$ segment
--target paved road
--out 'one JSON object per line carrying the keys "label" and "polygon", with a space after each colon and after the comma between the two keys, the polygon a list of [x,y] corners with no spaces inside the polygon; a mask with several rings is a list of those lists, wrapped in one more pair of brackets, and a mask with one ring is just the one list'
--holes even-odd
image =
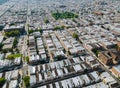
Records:
{"label": "paved road", "polygon": [[[62,76],[54,79],[48,80],[50,81],[45,81],[43,80],[42,82],[32,85],[31,88],[35,88],[41,86],[42,86],[53,83],[67,79],[71,78],[85,74],[85,72],[76,72],[78,73],[74,72],[76,73],[69,74],[63,77]],[[90,73],[93,71],[91,70],[89,71],[87,72]],[[91,84],[90,83],[90,85],[91,85]],[[84,84],[84,86],[85,86],[85,85]],[[87,86],[88,86],[88,85],[87,84]]]}
{"label": "paved road", "polygon": [[101,62],[99,58],[96,57],[94,53],[89,51],[91,55],[97,59],[103,69],[104,70],[110,74],[118,83],[120,86],[120,80],[119,80],[113,75],[108,67]]}

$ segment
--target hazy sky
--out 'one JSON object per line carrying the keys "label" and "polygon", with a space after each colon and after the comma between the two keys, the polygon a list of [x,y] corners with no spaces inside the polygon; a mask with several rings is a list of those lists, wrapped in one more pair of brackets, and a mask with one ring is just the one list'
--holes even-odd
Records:
{"label": "hazy sky", "polygon": [[8,0],[0,0],[0,4],[2,4],[6,2],[6,1],[10,1]]}

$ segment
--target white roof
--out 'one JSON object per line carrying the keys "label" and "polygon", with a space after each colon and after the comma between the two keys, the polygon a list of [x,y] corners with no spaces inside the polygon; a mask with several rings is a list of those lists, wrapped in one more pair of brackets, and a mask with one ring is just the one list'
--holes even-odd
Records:
{"label": "white roof", "polygon": [[44,72],[44,80],[45,78],[47,81],[48,76],[47,78],[47,74],[48,73]]}
{"label": "white roof", "polygon": [[0,73],[0,78],[2,78],[3,73]]}
{"label": "white roof", "polygon": [[76,72],[82,70],[82,66],[81,68],[80,64],[78,64],[74,66],[73,67]]}
{"label": "white roof", "polygon": [[13,72],[12,70],[11,78],[15,78],[18,77],[18,70],[14,70]]}
{"label": "white roof", "polygon": [[7,83],[5,83],[2,88],[7,88]]}
{"label": "white roof", "polygon": [[67,84],[66,86],[66,81],[64,80],[62,81],[61,82],[63,88],[68,88]]}
{"label": "white roof", "polygon": [[59,83],[57,81],[55,84],[56,88],[60,88]]}
{"label": "white roof", "polygon": [[110,74],[108,72],[104,72],[100,75],[102,79],[109,77],[110,77]]}
{"label": "white roof", "polygon": [[68,68],[64,68],[65,73],[68,74],[69,73],[67,69]]}
{"label": "white roof", "polygon": [[29,66],[30,68],[30,72],[31,74],[35,74],[36,68],[35,66]]}
{"label": "white roof", "polygon": [[118,66],[114,66],[114,67],[120,74],[120,65],[116,65]]}
{"label": "white roof", "polygon": [[48,85],[50,86],[48,87],[53,88],[53,85],[51,84]]}
{"label": "white roof", "polygon": [[52,74],[53,75],[51,76],[56,77],[55,71],[53,69]]}
{"label": "white roof", "polygon": [[5,79],[10,80],[11,78],[11,71],[7,72],[5,74]]}
{"label": "white roof", "polygon": [[77,53],[77,48],[72,48],[71,50],[70,48],[70,53],[73,54]]}
{"label": "white roof", "polygon": [[61,69],[57,69],[58,76],[62,76],[63,74],[62,70]]}
{"label": "white roof", "polygon": [[94,72],[90,73],[95,79],[96,81],[100,80],[100,78],[95,70]]}
{"label": "white roof", "polygon": [[87,75],[82,75],[83,79],[84,79],[86,84],[89,84],[91,81]]}
{"label": "white roof", "polygon": [[99,83],[85,87],[82,88],[108,88],[110,87],[102,82],[101,82]]}
{"label": "white roof", "polygon": [[10,80],[9,87],[10,88],[16,88],[17,84],[17,80],[12,80],[11,82]]}
{"label": "white roof", "polygon": [[95,60],[92,56],[88,56],[86,57],[87,61],[94,61]]}
{"label": "white roof", "polygon": [[43,86],[37,88],[47,88],[47,86],[45,85]]}
{"label": "white roof", "polygon": [[31,75],[30,78],[30,84],[32,84],[36,83],[36,76],[35,75]]}
{"label": "white roof", "polygon": [[58,62],[60,67],[62,68],[64,65],[63,61],[60,61]]}
{"label": "white roof", "polygon": [[106,83],[115,82],[115,79],[112,77],[106,77],[108,78],[104,78],[104,80]]}
{"label": "white roof", "polygon": [[50,63],[49,63],[51,68],[54,69],[55,67],[55,66],[54,62]]}
{"label": "white roof", "polygon": [[70,79],[67,79],[66,82],[67,86],[68,84],[70,88],[72,88],[73,87],[71,82]]}
{"label": "white roof", "polygon": [[79,84],[78,80],[79,81],[75,76],[73,79],[72,77],[73,82],[75,85],[76,88]]}
{"label": "white roof", "polygon": [[4,36],[0,36],[0,43],[2,43]]}
{"label": "white roof", "polygon": [[42,76],[43,75],[39,74],[39,82],[42,81]]}

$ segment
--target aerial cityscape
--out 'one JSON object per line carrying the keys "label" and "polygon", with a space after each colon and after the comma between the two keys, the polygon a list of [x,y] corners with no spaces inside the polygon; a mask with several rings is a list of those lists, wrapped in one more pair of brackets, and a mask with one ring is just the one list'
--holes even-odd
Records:
{"label": "aerial cityscape", "polygon": [[120,88],[120,0],[0,0],[0,88]]}

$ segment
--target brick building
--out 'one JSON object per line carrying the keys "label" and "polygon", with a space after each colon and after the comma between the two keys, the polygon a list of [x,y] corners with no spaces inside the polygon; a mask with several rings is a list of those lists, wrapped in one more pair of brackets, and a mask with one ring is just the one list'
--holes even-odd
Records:
{"label": "brick building", "polygon": [[116,51],[106,51],[100,52],[98,56],[101,61],[105,64],[107,65],[118,64],[120,61],[120,53],[119,52],[115,50]]}
{"label": "brick building", "polygon": [[112,73],[118,77],[120,77],[120,65],[119,65],[112,67],[111,72],[112,70]]}

